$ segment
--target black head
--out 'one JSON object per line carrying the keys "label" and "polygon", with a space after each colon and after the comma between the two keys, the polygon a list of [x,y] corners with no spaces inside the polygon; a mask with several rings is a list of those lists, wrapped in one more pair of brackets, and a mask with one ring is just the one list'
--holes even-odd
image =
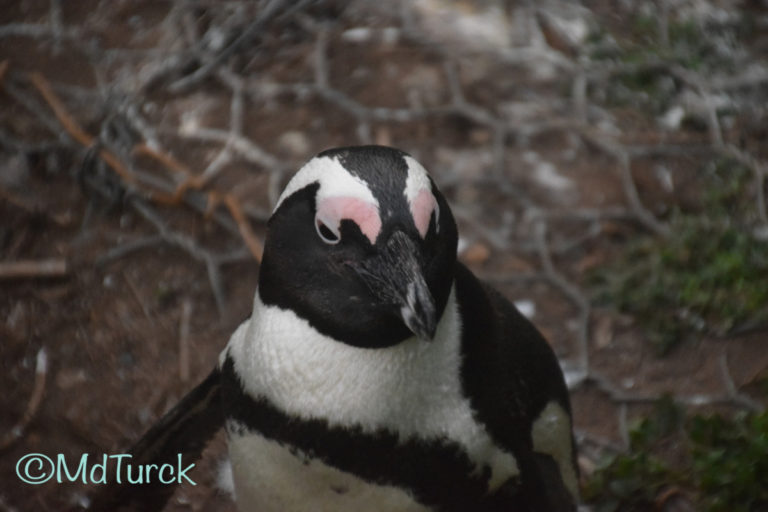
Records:
{"label": "black head", "polygon": [[394,345],[416,334],[420,338],[431,339],[447,302],[453,281],[458,236],[455,223],[447,203],[421,165],[403,151],[375,145],[326,150],[310,160],[292,179],[281,196],[269,222],[259,281],[259,296],[264,303],[292,310],[322,333],[348,344],[363,347],[382,347]]}

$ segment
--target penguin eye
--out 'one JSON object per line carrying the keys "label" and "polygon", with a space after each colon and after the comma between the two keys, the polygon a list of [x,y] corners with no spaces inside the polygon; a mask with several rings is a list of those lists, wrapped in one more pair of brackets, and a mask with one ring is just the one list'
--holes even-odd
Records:
{"label": "penguin eye", "polygon": [[324,223],[320,218],[316,217],[315,224],[316,230],[319,236],[326,244],[333,245],[337,244],[340,240],[340,234],[338,230],[334,230]]}

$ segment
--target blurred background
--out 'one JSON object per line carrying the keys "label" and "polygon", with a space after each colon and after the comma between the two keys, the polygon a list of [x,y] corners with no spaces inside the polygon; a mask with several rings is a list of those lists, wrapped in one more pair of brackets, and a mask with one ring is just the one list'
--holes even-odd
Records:
{"label": "blurred background", "polygon": [[[507,295],[542,330],[560,358],[571,389],[586,511],[768,510],[768,248],[766,201],[768,165],[768,2],[758,0],[558,1],[308,1],[2,0],[0,8],[0,511],[55,510],[87,504],[89,488],[79,483],[29,485],[21,482],[13,469],[23,454],[121,453],[213,367],[231,332],[250,314],[266,220],[286,180],[312,155],[331,146],[375,143],[400,147],[425,164],[450,202],[461,230],[460,259]],[[219,482],[225,444],[219,435],[192,476],[199,486],[180,486],[167,510],[228,511],[234,507]]]}

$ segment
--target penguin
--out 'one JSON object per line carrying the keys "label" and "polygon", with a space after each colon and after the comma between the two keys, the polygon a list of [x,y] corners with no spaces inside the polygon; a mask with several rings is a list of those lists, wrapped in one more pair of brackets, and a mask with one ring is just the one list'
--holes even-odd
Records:
{"label": "penguin", "polygon": [[290,179],[268,222],[264,253],[251,317],[236,330],[220,357],[221,395],[238,506],[241,511],[427,511],[566,511],[575,510],[579,498],[569,395],[554,352],[534,326],[503,296],[479,280],[457,259],[458,230],[448,204],[423,166],[406,152],[380,145],[330,149],[315,156]]}
{"label": "penguin", "polygon": [[[486,511],[553,512],[575,511],[579,499],[578,474],[568,391],[555,354],[536,328],[502,295],[475,277],[457,258],[458,232],[450,207],[423,166],[408,153],[381,145],[332,148],[316,155],[294,175],[279,198],[269,220],[252,314],[232,335],[212,373],[161,420],[129,451],[142,463],[172,461],[183,450],[186,464],[199,457],[207,440],[223,425],[226,430],[237,506],[240,511]],[[173,487],[154,485],[135,492],[129,487],[103,491],[92,510],[159,510],[169,498]]]}

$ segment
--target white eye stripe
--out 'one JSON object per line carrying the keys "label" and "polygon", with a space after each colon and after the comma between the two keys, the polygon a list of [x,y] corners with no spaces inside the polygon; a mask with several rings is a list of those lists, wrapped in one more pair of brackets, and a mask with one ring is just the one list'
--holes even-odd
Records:
{"label": "white eye stripe", "polygon": [[426,170],[420,163],[410,156],[405,156],[404,158],[408,167],[408,171],[406,181],[406,186],[404,193],[409,202],[412,203],[423,189],[428,189],[431,193],[431,184]]}
{"label": "white eye stripe", "polygon": [[433,214],[435,219],[435,231],[439,233],[439,206],[432,192],[432,184],[425,168],[417,161],[409,156],[405,156],[404,158],[408,168],[404,194],[408,202],[414,222],[422,237],[426,236]]}
{"label": "white eye stripe", "polygon": [[378,206],[378,201],[373,195],[367,184],[359,178],[351,174],[341,163],[337,157],[314,157],[299,170],[289,182],[279,199],[273,211],[277,210],[286,198],[305,187],[316,182],[319,186],[316,198],[318,202],[325,198],[338,196],[353,197],[365,202]]}

